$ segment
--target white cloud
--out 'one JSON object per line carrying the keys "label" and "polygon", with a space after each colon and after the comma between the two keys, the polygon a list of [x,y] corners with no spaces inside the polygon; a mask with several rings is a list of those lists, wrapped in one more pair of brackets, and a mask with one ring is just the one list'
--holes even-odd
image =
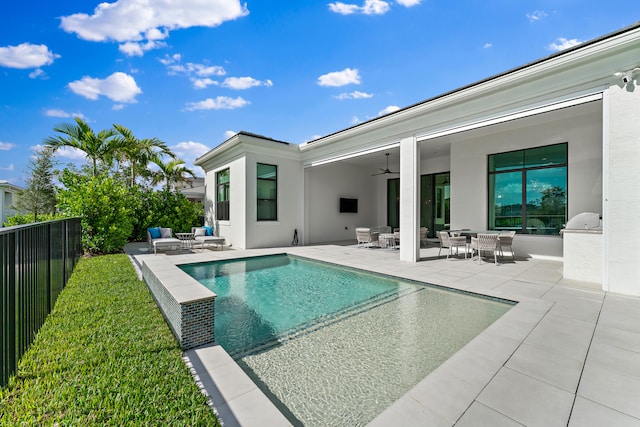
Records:
{"label": "white cloud", "polygon": [[483,46],[483,48],[487,49],[492,47],[494,45],[491,43],[485,43]]}
{"label": "white cloud", "polygon": [[123,104],[115,104],[112,106],[112,110],[115,111],[119,111],[125,108],[125,105]]}
{"label": "white cloud", "polygon": [[547,48],[554,51],[559,51],[567,49],[582,43],[583,42],[579,40],[574,38],[574,39],[559,38],[554,42],[550,44],[549,44]]}
{"label": "white cloud", "polygon": [[151,40],[144,43],[128,42],[124,43],[119,46],[119,50],[123,53],[128,56],[143,56],[145,52],[150,50],[168,46],[165,42],[160,42]]}
{"label": "white cloud", "polygon": [[360,76],[358,70],[354,69],[346,68],[345,70],[336,72],[331,72],[320,76],[317,83],[321,86],[338,87],[350,84],[360,84]]}
{"label": "white cloud", "polygon": [[221,76],[227,74],[223,67],[219,66],[212,66],[194,63],[189,62],[183,65],[180,63],[181,59],[181,54],[175,54],[171,56],[165,56],[165,58],[158,60],[167,67],[169,75],[181,74],[203,76],[213,76],[211,75]]}
{"label": "white cloud", "polygon": [[75,148],[67,147],[62,147],[57,149],[55,153],[56,156],[68,159],[73,161],[82,160],[86,160],[86,153],[83,151]]}
{"label": "white cloud", "polygon": [[166,55],[165,58],[160,59],[160,62],[166,66],[169,75],[186,75],[190,80],[196,89],[202,89],[212,85],[219,85],[219,82],[210,78],[212,76],[222,76],[227,74],[224,68],[220,66],[213,66],[188,62],[184,65],[180,63],[181,59],[181,54],[175,54],[171,56]]}
{"label": "white cloud", "polygon": [[15,147],[15,144],[11,143],[5,142],[0,141],[0,151],[7,151]]}
{"label": "white cloud", "polygon": [[[330,3],[328,5],[330,11],[344,15],[349,15],[359,13],[370,15],[381,15],[387,13],[391,7],[389,2],[381,0],[365,0],[362,6],[355,4],[348,4],[340,2]],[[421,0],[396,0],[396,3],[405,7],[412,7],[420,4]]]}
{"label": "white cloud", "polygon": [[330,10],[333,12],[344,15],[348,15],[356,13],[362,9],[358,6],[353,4],[347,4],[339,2],[334,3],[329,3],[328,5]]}
{"label": "white cloud", "polygon": [[239,0],[168,0],[152,2],[145,0],[118,0],[112,3],[102,2],[94,9],[93,14],[77,13],[61,18],[61,26],[66,32],[75,33],[81,39],[98,42],[107,41],[121,42],[120,50],[129,55],[142,55],[144,51],[162,46],[170,31],[197,26],[212,27],[218,26],[227,21],[246,16],[249,12],[245,4],[241,4]]}
{"label": "white cloud", "polygon": [[357,116],[353,116],[350,122],[351,125],[355,125],[361,122],[361,121]]}
{"label": "white cloud", "polygon": [[71,113],[58,109],[47,109],[44,113],[45,116],[52,117],[67,118],[76,117],[84,119],[86,117],[81,113]]}
{"label": "white cloud", "polygon": [[545,17],[548,16],[546,12],[542,11],[534,11],[534,12],[526,14],[526,16],[530,22],[536,22]]}
{"label": "white cloud", "polygon": [[86,98],[93,100],[97,100],[100,95],[104,96],[116,102],[123,103],[136,103],[135,97],[142,92],[136,83],[134,78],[126,73],[116,72],[105,79],[101,79],[89,77],[84,77],[80,80],[68,83],[69,88],[75,93]]}
{"label": "white cloud", "polygon": [[38,78],[45,80],[48,79],[48,76],[42,69],[38,68],[36,69],[30,73],[29,72],[29,77],[33,79]]}
{"label": "white cloud", "polygon": [[241,90],[248,89],[252,87],[261,86],[265,86],[270,87],[274,85],[271,80],[260,81],[255,79],[251,77],[230,77],[225,79],[222,85],[224,87],[237,90]]}
{"label": "white cloud", "polygon": [[191,79],[194,88],[199,89],[203,89],[209,86],[214,85],[219,85],[219,82],[211,79],[209,78],[205,78],[203,79]]}
{"label": "white cloud", "polygon": [[189,103],[187,105],[185,108],[187,111],[219,109],[232,109],[241,108],[246,106],[251,103],[240,97],[234,98],[219,96],[214,99],[212,98],[208,98],[202,101]]}
{"label": "white cloud", "polygon": [[368,15],[380,15],[384,14],[390,10],[390,6],[388,2],[381,0],[365,0],[362,6],[351,4],[347,4],[340,2],[330,3],[328,6],[331,11],[337,13],[344,15],[348,15],[356,13],[360,13]]}
{"label": "white cloud", "polygon": [[209,148],[205,145],[197,142],[189,141],[181,142],[174,146],[170,147],[175,154],[179,157],[185,160],[193,160],[209,151]]}
{"label": "white cloud", "polygon": [[372,98],[374,94],[370,94],[358,91],[353,91],[355,92],[347,93],[343,93],[339,95],[338,95],[334,97],[340,100],[351,99],[363,99]]}
{"label": "white cloud", "polygon": [[0,170],[9,171],[13,171],[14,169],[14,164],[9,164],[9,166],[5,167],[0,167]]}
{"label": "white cloud", "polygon": [[396,111],[400,110],[400,107],[393,105],[389,106],[388,106],[384,109],[378,113],[378,116],[382,116]]}
{"label": "white cloud", "polygon": [[229,130],[224,132],[224,139],[225,141],[237,134],[237,132]]}
{"label": "white cloud", "polygon": [[46,45],[36,45],[28,43],[23,43],[17,46],[0,47],[0,66],[20,69],[37,68],[46,65],[51,65],[55,59],[60,58],[60,55],[52,53]]}

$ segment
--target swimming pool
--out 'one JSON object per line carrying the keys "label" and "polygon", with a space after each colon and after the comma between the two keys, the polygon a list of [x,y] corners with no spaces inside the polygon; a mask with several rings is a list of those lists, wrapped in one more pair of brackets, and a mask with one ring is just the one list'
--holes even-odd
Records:
{"label": "swimming pool", "polygon": [[510,308],[510,304],[422,284],[286,255],[262,257],[179,266],[217,294],[215,309],[215,329],[216,339],[296,425],[365,425]]}

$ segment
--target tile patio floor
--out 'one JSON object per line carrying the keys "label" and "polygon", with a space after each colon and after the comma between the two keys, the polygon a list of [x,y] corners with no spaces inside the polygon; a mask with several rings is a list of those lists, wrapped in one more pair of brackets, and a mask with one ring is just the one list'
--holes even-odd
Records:
{"label": "tile patio floor", "polygon": [[[252,250],[208,250],[185,254],[158,255],[175,264],[285,252],[343,265],[517,301],[517,305],[423,380],[370,423],[370,427],[396,425],[401,426],[640,426],[640,299],[602,292],[596,285],[562,279],[562,263],[532,259],[504,263],[498,266],[488,263],[480,265],[462,258],[450,260],[437,257],[438,248],[431,247],[421,250],[422,260],[416,264],[399,261],[398,251],[332,245]],[[218,345],[185,352],[189,362],[226,426],[277,426],[289,424],[266,399]],[[127,250],[141,263],[148,255],[138,246]]]}

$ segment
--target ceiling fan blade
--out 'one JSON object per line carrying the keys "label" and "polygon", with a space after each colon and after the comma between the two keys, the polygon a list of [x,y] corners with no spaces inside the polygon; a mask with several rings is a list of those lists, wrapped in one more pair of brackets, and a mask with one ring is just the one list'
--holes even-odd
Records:
{"label": "ceiling fan blade", "polygon": [[386,173],[385,171],[382,172],[376,173],[371,175],[371,176],[375,176],[387,174]]}

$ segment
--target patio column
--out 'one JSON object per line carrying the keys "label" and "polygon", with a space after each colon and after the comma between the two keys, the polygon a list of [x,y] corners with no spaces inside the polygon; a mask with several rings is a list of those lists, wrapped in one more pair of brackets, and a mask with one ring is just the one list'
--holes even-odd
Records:
{"label": "patio column", "polygon": [[400,145],[400,256],[401,261],[417,262],[420,258],[419,237],[419,229],[420,207],[419,203],[420,185],[420,154],[419,147],[414,137],[409,137],[401,140]]}
{"label": "patio column", "polygon": [[640,268],[637,245],[640,240],[639,214],[640,210],[640,190],[637,185],[640,180],[640,150],[638,146],[638,135],[640,135],[640,123],[637,119],[640,112],[640,87],[630,83],[622,88],[613,84],[604,99],[604,111],[603,196],[603,230],[604,244],[603,287],[605,291],[636,296],[640,296]]}

